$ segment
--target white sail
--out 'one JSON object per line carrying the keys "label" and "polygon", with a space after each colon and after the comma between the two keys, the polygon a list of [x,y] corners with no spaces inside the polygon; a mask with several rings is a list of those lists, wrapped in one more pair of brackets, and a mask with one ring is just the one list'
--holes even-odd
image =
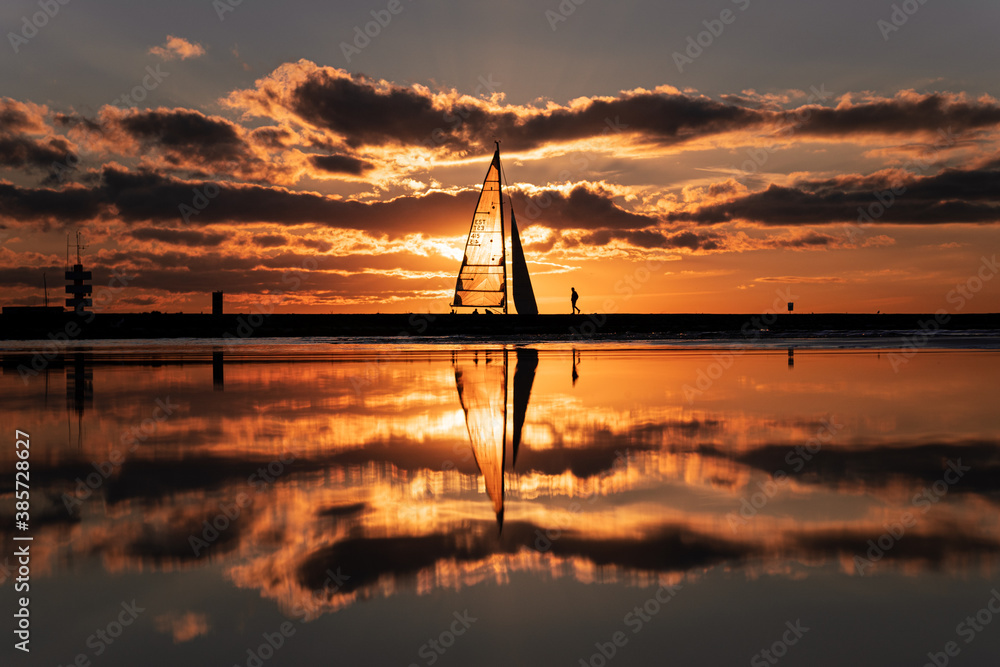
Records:
{"label": "white sail", "polygon": [[499,149],[498,147],[486,177],[474,215],[461,268],[457,280],[453,306],[464,307],[502,308],[506,313],[506,277],[505,248],[500,175]]}
{"label": "white sail", "polygon": [[481,357],[478,352],[471,358],[465,354],[456,360],[455,368],[456,383],[461,404],[465,413],[467,428],[475,459],[484,480],[487,494],[492,502],[498,522],[502,522],[504,493],[503,480],[507,404],[507,351],[493,354],[488,352]]}

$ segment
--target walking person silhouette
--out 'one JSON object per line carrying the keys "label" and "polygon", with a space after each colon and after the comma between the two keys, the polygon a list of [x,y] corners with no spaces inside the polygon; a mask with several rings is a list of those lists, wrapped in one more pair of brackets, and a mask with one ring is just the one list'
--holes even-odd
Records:
{"label": "walking person silhouette", "polygon": [[581,312],[577,305],[576,306],[579,296],[575,289],[576,288],[571,287],[571,302],[573,310],[572,311],[573,314]]}

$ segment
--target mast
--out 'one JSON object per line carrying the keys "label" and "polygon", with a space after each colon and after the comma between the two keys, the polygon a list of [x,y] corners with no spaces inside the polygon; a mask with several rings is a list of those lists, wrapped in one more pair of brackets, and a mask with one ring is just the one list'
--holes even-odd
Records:
{"label": "mast", "polygon": [[499,197],[500,223],[501,244],[503,261],[503,292],[504,296],[503,301],[503,312],[506,316],[508,312],[507,283],[507,270],[505,240],[503,213],[502,168],[499,156],[499,140],[495,140],[495,144],[496,148],[495,153],[497,161]]}

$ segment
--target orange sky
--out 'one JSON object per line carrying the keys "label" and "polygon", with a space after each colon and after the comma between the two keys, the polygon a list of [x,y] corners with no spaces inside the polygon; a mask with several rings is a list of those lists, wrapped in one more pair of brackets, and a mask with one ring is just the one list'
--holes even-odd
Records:
{"label": "orange sky", "polygon": [[[569,312],[569,287],[579,290],[583,312],[760,312],[791,299],[799,312],[993,312],[1000,311],[997,249],[1000,102],[987,95],[909,90],[880,94],[814,86],[763,93],[747,90],[712,96],[667,85],[566,99],[511,103],[502,89],[454,89],[427,80],[403,84],[301,59],[276,66],[247,87],[235,88],[203,107],[105,105],[88,115],[66,104],[0,98],[0,278],[7,306],[41,304],[43,272],[55,298],[60,298],[67,234],[83,233],[85,265],[95,272],[95,304],[101,311],[208,311],[211,290],[225,290],[230,313],[273,307],[276,312],[445,312],[450,304],[479,186],[498,138],[541,313]],[[143,56],[174,69],[204,56],[202,45],[175,37]]]}

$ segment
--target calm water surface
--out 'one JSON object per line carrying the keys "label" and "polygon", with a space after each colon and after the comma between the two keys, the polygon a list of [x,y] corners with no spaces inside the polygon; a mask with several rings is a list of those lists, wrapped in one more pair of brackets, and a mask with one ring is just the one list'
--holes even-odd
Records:
{"label": "calm water surface", "polygon": [[[935,657],[955,665],[995,665],[1000,654],[1000,477],[1000,423],[997,407],[1000,350],[922,350],[906,359],[893,350],[759,349],[746,351],[600,346],[401,347],[313,345],[219,347],[191,344],[80,347],[30,374],[31,353],[6,347],[0,384],[3,568],[5,664],[70,665],[81,656],[95,665],[774,665],[923,665]],[[13,651],[14,535],[31,535],[31,655]],[[13,528],[15,428],[30,433],[30,529]]]}

